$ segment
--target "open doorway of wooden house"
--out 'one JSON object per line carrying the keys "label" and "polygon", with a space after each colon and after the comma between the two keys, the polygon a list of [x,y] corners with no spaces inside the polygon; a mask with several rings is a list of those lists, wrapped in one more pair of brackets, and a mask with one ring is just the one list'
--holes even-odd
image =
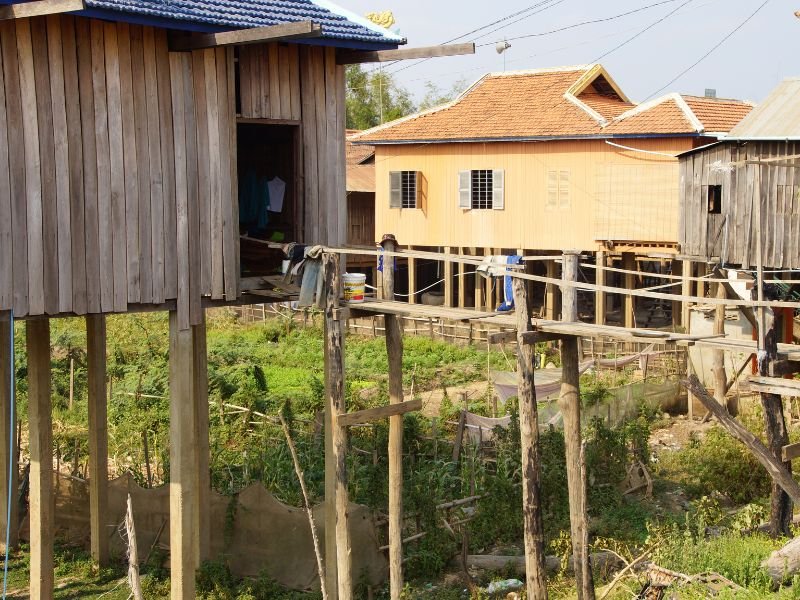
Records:
{"label": "open doorway of wooden house", "polygon": [[237,123],[237,149],[239,198],[239,215],[241,274],[243,278],[279,274],[284,256],[282,250],[269,247],[268,242],[280,243],[300,240],[302,217],[299,207],[298,173],[296,153],[298,146],[299,127],[295,125],[270,123],[249,120]]}

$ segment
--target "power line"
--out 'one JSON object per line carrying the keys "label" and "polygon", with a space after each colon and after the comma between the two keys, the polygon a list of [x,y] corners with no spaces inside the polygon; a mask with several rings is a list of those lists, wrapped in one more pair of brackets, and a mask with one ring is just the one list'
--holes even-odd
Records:
{"label": "power line", "polygon": [[747,17],[736,27],[726,35],[716,44],[698,59],[663,86],[648,96],[646,100],[655,96],[674,83],[708,57],[725,42],[736,33],[762,10],[770,0],[764,0],[764,2],[752,13]]}
{"label": "power line", "polygon": [[[548,31],[506,38],[506,41],[511,41],[536,37],[542,37],[587,25],[601,23],[611,21],[658,6],[665,4],[676,2],[678,0],[662,0],[662,1],[615,15],[608,17],[584,21]],[[480,44],[479,47],[488,46],[493,44],[491,41],[490,43]]]}
{"label": "power line", "polygon": [[694,0],[685,0],[682,4],[646,27],[634,35],[596,58],[590,62],[594,63],[598,62],[602,59],[625,46],[668,18],[673,15],[679,10]]}

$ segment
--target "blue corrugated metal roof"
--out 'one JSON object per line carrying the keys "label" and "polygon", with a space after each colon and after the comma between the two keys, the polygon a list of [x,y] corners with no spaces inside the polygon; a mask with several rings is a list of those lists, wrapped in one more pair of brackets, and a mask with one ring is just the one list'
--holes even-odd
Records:
{"label": "blue corrugated metal roof", "polygon": [[361,17],[325,0],[85,0],[86,8],[129,14],[147,18],[164,19],[189,24],[199,24],[222,28],[244,28],[274,25],[298,21],[312,21],[322,26],[324,39],[348,41],[394,46],[406,42],[402,37],[376,25]]}

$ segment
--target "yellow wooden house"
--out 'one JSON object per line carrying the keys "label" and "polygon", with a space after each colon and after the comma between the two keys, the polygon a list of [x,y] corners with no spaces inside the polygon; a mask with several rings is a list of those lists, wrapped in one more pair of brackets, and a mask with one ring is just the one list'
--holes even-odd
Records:
{"label": "yellow wooden house", "polygon": [[[483,255],[512,253],[549,255],[570,249],[595,254],[604,264],[608,257],[625,257],[627,263],[647,254],[678,255],[678,154],[719,139],[749,112],[753,105],[742,101],[670,94],[639,104],[633,103],[600,64],[487,74],[452,102],[351,136],[352,143],[374,144],[376,179],[376,238],[392,232],[403,245]],[[495,306],[499,299],[472,282],[444,286],[446,305]],[[413,270],[409,278],[412,292],[437,274],[419,278]],[[548,272],[556,274],[556,264],[543,261]]]}

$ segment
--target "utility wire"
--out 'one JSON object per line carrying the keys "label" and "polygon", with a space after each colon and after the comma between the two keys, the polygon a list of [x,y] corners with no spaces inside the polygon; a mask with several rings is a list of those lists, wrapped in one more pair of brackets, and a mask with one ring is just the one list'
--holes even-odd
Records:
{"label": "utility wire", "polygon": [[668,18],[673,15],[682,8],[694,0],[685,0],[682,4],[665,15],[652,23],[632,36],[611,49],[607,51],[590,62],[595,63],[600,61],[600,60],[613,53],[625,46]]}
{"label": "utility wire", "polygon": [[663,86],[648,96],[645,100],[655,96],[671,85],[699,64],[709,56],[750,21],[759,12],[766,6],[770,0],[764,0],[764,2],[756,8],[756,10],[747,17],[736,27],[726,35],[716,44],[698,59]]}
{"label": "utility wire", "polygon": [[[555,29],[542,32],[505,38],[505,41],[511,41],[536,37],[541,37],[588,25],[612,21],[636,13],[665,4],[676,2],[678,0],[662,0],[662,1],[611,16],[607,17],[584,21]],[[493,41],[488,43],[481,44],[477,47],[483,47],[493,45]]]}

